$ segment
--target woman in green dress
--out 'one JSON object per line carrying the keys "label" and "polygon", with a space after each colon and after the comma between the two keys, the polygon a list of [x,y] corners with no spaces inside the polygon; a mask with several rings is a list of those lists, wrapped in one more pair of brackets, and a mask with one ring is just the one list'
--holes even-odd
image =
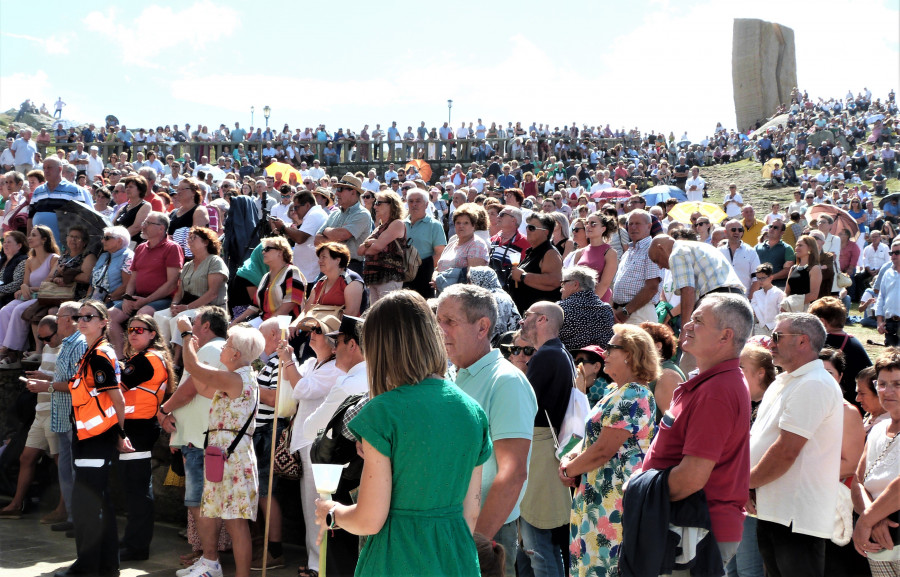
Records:
{"label": "woman in green dress", "polygon": [[[391,291],[371,307],[362,328],[362,345],[366,353],[370,400],[348,424],[350,431],[361,441],[364,463],[357,504],[348,506],[329,500],[317,500],[316,519],[323,529],[339,528],[358,535],[371,535],[360,554],[355,575],[377,576],[480,575],[473,531],[480,509],[481,467],[492,451],[486,415],[478,404],[441,376],[448,366],[440,329],[424,298],[410,290]],[[342,345],[338,339],[338,357]]]}
{"label": "woman in green dress", "polygon": [[570,574],[574,577],[618,577],[618,559],[622,536],[622,501],[625,483],[630,479],[633,470],[641,465],[655,433],[654,413],[656,408],[653,396],[647,387],[648,382],[658,377],[660,372],[658,356],[648,333],[636,326],[618,324],[613,329],[615,333],[604,354],[605,372],[615,381],[606,389],[606,394],[588,414],[583,449],[564,456],[560,462],[559,477],[563,483],[577,489],[572,504],[570,527]]}

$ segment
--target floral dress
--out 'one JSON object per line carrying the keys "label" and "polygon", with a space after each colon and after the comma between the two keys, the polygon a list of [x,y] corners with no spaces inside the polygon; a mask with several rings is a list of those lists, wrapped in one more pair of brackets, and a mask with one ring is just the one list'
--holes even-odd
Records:
{"label": "floral dress", "polygon": [[251,418],[251,423],[232,454],[225,462],[222,482],[204,482],[201,509],[203,517],[226,519],[255,519],[258,506],[258,479],[257,462],[252,443],[255,426],[255,415],[258,399],[257,377],[250,367],[243,367],[234,372],[241,376],[243,384],[240,397],[232,399],[222,391],[217,391],[214,395],[209,414],[209,444],[226,449],[247,421]]}
{"label": "floral dress", "polygon": [[582,475],[573,500],[570,527],[571,576],[618,576],[618,558],[622,535],[622,512],[623,486],[630,478],[634,469],[641,464],[655,433],[654,414],[656,410],[655,400],[647,388],[636,383],[630,383],[621,387],[611,386],[606,389],[606,394],[589,413],[585,433],[585,450],[598,439],[603,427],[626,429],[632,434],[605,465]]}

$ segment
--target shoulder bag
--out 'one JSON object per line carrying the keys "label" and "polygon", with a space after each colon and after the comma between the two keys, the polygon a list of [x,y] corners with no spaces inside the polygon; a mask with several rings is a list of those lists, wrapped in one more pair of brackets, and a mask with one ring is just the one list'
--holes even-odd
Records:
{"label": "shoulder bag", "polygon": [[347,465],[342,474],[342,479],[360,479],[363,461],[356,452],[356,443],[345,438],[341,432],[346,411],[357,403],[365,394],[356,394],[348,397],[340,405],[324,429],[320,431],[312,445],[310,458],[312,463],[319,463],[341,465]]}
{"label": "shoulder bag", "polygon": [[403,279],[404,282],[410,282],[415,279],[422,261],[418,251],[413,244],[411,239],[407,238],[402,244],[398,239],[394,241],[397,245],[402,256],[405,275]]}
{"label": "shoulder bag", "polygon": [[272,466],[274,474],[280,477],[291,480],[299,480],[302,476],[302,465],[299,451],[291,454],[290,449],[294,419],[292,418],[279,437]]}
{"label": "shoulder bag", "polygon": [[224,463],[231,455],[246,432],[249,425],[256,417],[258,403],[254,408],[247,420],[227,449],[223,450],[221,447],[213,446],[209,446],[209,434],[221,429],[216,429],[208,430],[204,433],[205,437],[204,446],[204,467],[206,480],[210,482],[221,482],[224,474]]}

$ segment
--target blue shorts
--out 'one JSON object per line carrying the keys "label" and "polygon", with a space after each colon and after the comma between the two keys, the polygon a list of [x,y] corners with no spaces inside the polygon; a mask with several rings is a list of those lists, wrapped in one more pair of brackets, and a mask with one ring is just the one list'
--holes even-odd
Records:
{"label": "blue shorts", "polygon": [[[272,432],[271,421],[263,425],[258,425],[255,430],[253,437],[253,443],[257,461],[259,485],[259,496],[264,497],[268,495],[268,487],[270,468],[270,461],[272,441]],[[283,431],[289,423],[289,419],[278,419],[277,437],[279,440]],[[272,486],[273,490],[277,487],[278,477],[274,476]]]}
{"label": "blue shorts", "polygon": [[[164,299],[160,299],[149,303],[144,306],[149,306],[156,311],[160,311],[169,308],[171,305],[171,298]],[[121,311],[123,300],[115,301],[114,308],[120,309]]]}
{"label": "blue shorts", "polygon": [[198,507],[201,505],[204,483],[204,449],[201,447],[194,447],[189,445],[181,446],[181,451],[184,458],[185,478],[185,490],[184,503],[185,507]]}

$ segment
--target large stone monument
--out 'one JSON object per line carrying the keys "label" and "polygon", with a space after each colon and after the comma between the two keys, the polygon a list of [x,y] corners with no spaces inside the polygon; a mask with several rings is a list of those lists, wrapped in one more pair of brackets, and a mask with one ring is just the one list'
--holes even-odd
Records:
{"label": "large stone monument", "polygon": [[764,123],[769,116],[773,115],[780,104],[790,104],[791,91],[797,85],[796,56],[793,30],[778,24],[756,19],[734,19],[732,69],[735,108],[738,130],[745,131],[759,122]]}

